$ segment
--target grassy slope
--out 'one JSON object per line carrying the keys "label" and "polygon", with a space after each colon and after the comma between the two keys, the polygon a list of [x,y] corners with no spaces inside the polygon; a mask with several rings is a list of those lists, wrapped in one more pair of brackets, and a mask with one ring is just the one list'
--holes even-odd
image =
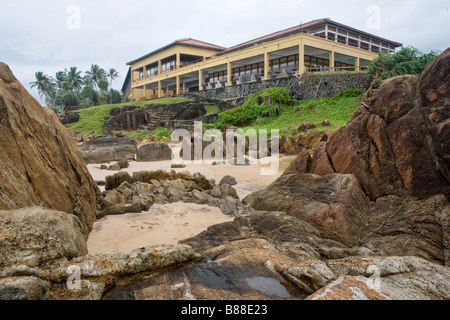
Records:
{"label": "grassy slope", "polygon": [[143,101],[115,104],[97,106],[76,111],[80,114],[80,121],[76,123],[66,125],[67,128],[74,131],[79,134],[88,135],[92,132],[95,131],[97,135],[103,134],[103,128],[104,118],[109,116],[110,112],[112,108],[119,107],[123,105],[127,105],[144,106],[151,104],[170,104],[183,102],[191,100],[190,99],[179,97],[173,97],[171,98],[166,98],[149,101]]}
{"label": "grassy slope", "polygon": [[220,112],[220,110],[218,106],[216,105],[207,105],[209,106],[205,106],[205,109],[207,113],[205,114],[208,115],[218,113]]}
{"label": "grassy slope", "polygon": [[[270,134],[270,129],[276,129],[280,130],[280,136],[284,135],[290,137],[296,132],[301,123],[310,122],[314,123],[317,127],[311,131],[324,131],[328,129],[336,130],[347,123],[359,104],[359,98],[351,97],[327,98],[312,99],[297,103],[293,106],[283,106],[281,113],[278,117],[259,118],[241,129],[245,130],[250,129],[268,129]],[[103,134],[103,122],[105,117],[108,117],[111,109],[123,105],[133,105],[144,106],[149,104],[149,100],[130,103],[98,106],[77,111],[80,113],[80,121],[76,123],[67,125],[67,128],[81,134],[89,135],[93,130],[98,134]],[[170,133],[165,129],[159,128],[152,133],[134,132],[127,132],[127,135],[143,139],[148,139],[153,136],[161,140],[167,140]],[[151,101],[151,103],[157,104],[167,104],[187,101],[190,99],[174,97],[176,98],[165,98]],[[208,114],[220,111],[216,105],[206,106]],[[328,120],[331,124],[331,127],[324,127],[321,125],[324,120]]]}
{"label": "grassy slope", "polygon": [[[300,124],[308,122],[314,123],[317,127],[311,131],[323,131],[329,129],[336,130],[347,123],[358,106],[359,98],[349,97],[343,97],[335,100],[319,98],[304,101],[294,106],[287,106],[283,107],[281,115],[275,118],[261,118],[250,125],[243,128],[244,130],[251,129],[259,130],[260,129],[280,129],[280,136],[285,135],[289,137],[296,133]],[[327,120],[331,123],[331,127],[322,127],[322,121]],[[295,112],[298,107],[299,111]]]}

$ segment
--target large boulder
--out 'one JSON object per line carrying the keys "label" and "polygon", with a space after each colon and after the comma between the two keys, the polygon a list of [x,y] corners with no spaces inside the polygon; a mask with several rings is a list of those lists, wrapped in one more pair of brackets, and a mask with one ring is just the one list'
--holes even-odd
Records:
{"label": "large boulder", "polygon": [[382,251],[386,254],[393,256],[417,256],[438,264],[450,266],[450,204],[446,197],[442,195],[437,195],[424,200],[419,200],[412,198],[402,198],[395,196],[390,196],[377,199],[371,206],[369,223],[367,231],[361,242],[366,247]]}
{"label": "large boulder", "polygon": [[122,138],[116,137],[114,138],[104,138],[96,139],[86,142],[79,146],[79,150],[84,160],[88,163],[99,163],[134,159],[137,151],[137,144],[136,140],[129,138]]}
{"label": "large boulder", "polygon": [[303,173],[307,173],[310,171],[311,163],[312,160],[310,155],[308,151],[302,150],[298,156],[289,164],[288,168],[284,171],[283,176],[293,174]]}
{"label": "large boulder", "polygon": [[87,254],[88,252],[81,222],[76,216],[57,211],[45,209],[38,207],[32,207],[15,210],[0,211],[0,270],[5,270],[10,267],[18,266],[37,267],[42,267],[54,260],[67,260]]}
{"label": "large boulder", "polygon": [[43,108],[26,90],[15,77],[6,64],[0,62],[0,168],[0,210],[11,210],[33,206],[40,206],[76,215],[81,221],[86,238],[91,229],[96,215],[100,208],[101,194],[78,151],[74,142],[65,127],[61,124],[52,110],[48,108]]}
{"label": "large boulder", "polygon": [[44,300],[48,298],[50,284],[44,280],[34,277],[17,277],[15,278],[10,278],[0,279],[0,300]]}
{"label": "large boulder", "polygon": [[[372,200],[389,195],[412,196],[422,199],[441,193],[450,195],[450,123],[450,91],[449,87],[450,59],[450,49],[447,49],[418,76],[410,75],[399,76],[383,81],[379,88],[369,90],[366,94],[363,102],[354,114],[348,124],[335,132],[326,145],[325,152],[323,145],[318,146],[316,155],[320,157],[317,161],[313,160],[312,173],[328,174],[331,169],[338,173],[355,175],[361,184],[363,190]],[[329,158],[330,165],[326,164]]]}
{"label": "large boulder", "polygon": [[339,277],[335,280],[330,282],[319,290],[309,296],[306,300],[448,300],[450,296],[450,273],[448,268],[433,264],[423,259],[415,257],[351,257],[343,259],[328,261],[327,266]]}
{"label": "large boulder", "polygon": [[358,182],[353,175],[346,175],[336,174],[323,177],[311,174],[292,174],[281,177],[264,190],[251,194],[244,199],[242,203],[250,205],[257,210],[264,211],[282,211],[308,222],[318,228],[327,237],[350,246],[358,245],[358,240],[366,229],[368,221],[369,201],[361,190]]}
{"label": "large boulder", "polygon": [[167,144],[161,143],[149,143],[151,144],[146,144],[139,147],[137,151],[137,161],[143,161],[141,162],[148,161],[152,162],[155,161],[161,161],[172,160],[172,153],[171,149]]}

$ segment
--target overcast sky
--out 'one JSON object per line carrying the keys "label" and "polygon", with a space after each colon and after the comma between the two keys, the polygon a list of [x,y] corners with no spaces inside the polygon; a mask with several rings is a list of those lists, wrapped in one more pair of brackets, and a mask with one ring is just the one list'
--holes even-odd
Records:
{"label": "overcast sky", "polygon": [[[115,68],[121,74],[112,87],[120,91],[127,71],[126,63],[147,53],[181,38],[193,38],[223,46],[228,47],[274,32],[316,19],[327,18],[370,33],[417,48],[422,51],[443,50],[450,46],[450,0],[340,0],[199,0],[92,0],[42,0],[38,1],[26,0],[0,1],[0,61],[7,63],[24,86],[29,89],[29,82],[34,81],[35,71],[42,71],[52,76],[58,71],[74,66],[83,72],[89,69],[91,64],[97,64],[106,69]],[[31,90],[32,95],[42,102],[35,90]]]}

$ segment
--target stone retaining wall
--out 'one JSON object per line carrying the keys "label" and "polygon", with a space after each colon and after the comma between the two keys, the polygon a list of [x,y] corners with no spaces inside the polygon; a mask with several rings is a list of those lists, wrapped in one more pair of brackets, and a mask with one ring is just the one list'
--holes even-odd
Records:
{"label": "stone retaining wall", "polygon": [[369,89],[370,83],[366,73],[356,73],[328,74],[324,73],[322,74],[306,75],[298,77],[290,77],[273,79],[234,85],[221,88],[203,90],[195,93],[200,96],[211,99],[224,100],[229,100],[243,98],[268,88],[277,87],[285,87],[290,90],[292,98],[296,100],[302,100],[320,97],[331,97],[342,91],[343,89],[350,88],[354,89],[359,88],[365,90]]}

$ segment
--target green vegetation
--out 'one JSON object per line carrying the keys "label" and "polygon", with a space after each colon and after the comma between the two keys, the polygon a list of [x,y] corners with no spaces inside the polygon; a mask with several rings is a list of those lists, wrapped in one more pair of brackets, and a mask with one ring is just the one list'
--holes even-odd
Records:
{"label": "green vegetation", "polygon": [[272,118],[277,117],[280,113],[280,105],[285,105],[290,103],[290,96],[288,90],[285,88],[269,88],[248,97],[243,105],[224,112],[220,113],[218,118],[217,127],[221,128],[225,125],[246,126],[252,123],[260,117],[265,118],[267,117]]}
{"label": "green vegetation", "polygon": [[[104,118],[110,116],[110,112],[112,108],[119,107],[123,105],[128,105],[139,106],[143,107],[150,104],[171,104],[189,101],[191,100],[187,98],[177,97],[169,97],[171,98],[166,98],[149,101],[144,101],[132,102],[121,104],[110,104],[97,106],[79,110],[75,111],[80,114],[80,121],[78,122],[66,125],[67,128],[79,134],[87,135],[95,131],[99,135],[103,134],[103,128]],[[152,137],[150,135],[148,138]]]}
{"label": "green vegetation", "polygon": [[[272,88],[257,93],[249,97],[242,106],[224,112],[219,114],[219,120],[215,127],[220,129],[225,125],[232,125],[237,126],[244,130],[253,129],[257,131],[260,129],[280,129],[280,135],[285,135],[289,137],[296,133],[300,124],[308,122],[316,124],[316,128],[311,131],[321,131],[329,129],[335,130],[346,124],[358,106],[360,95],[365,91],[358,89],[347,89],[332,98],[324,98],[312,99],[301,102],[291,102],[288,92],[286,88]],[[325,127],[321,125],[324,120],[328,120],[331,124],[331,127]],[[258,103],[262,100],[257,98],[262,96],[263,100],[261,105]]]}
{"label": "green vegetation", "polygon": [[112,89],[112,83],[119,75],[117,71],[111,67],[108,72],[93,63],[90,70],[86,71],[83,78],[82,72],[75,67],[56,72],[55,78],[47,75],[40,71],[35,73],[36,81],[30,83],[31,88],[37,88],[40,96],[45,98],[48,106],[57,109],[68,109],[76,106],[84,108],[101,105],[107,103],[121,103],[121,94],[116,90]]}
{"label": "green vegetation", "polygon": [[402,48],[398,53],[390,54],[386,52],[381,52],[378,58],[372,61],[367,70],[371,81],[378,82],[395,76],[409,74],[419,74],[424,70],[425,66],[434,60],[440,53],[436,51],[432,51],[427,54],[421,52],[415,48],[410,46]]}
{"label": "green vegetation", "polygon": [[[291,99],[287,88],[270,88],[248,97],[242,106],[219,113],[219,120],[217,124],[203,124],[204,130],[212,128],[222,129],[224,125],[237,126],[245,131],[249,129],[267,129],[270,136],[270,129],[278,129],[281,135],[290,137],[296,133],[300,124],[308,122],[317,125],[312,131],[324,131],[328,129],[335,130],[346,124],[358,106],[360,97],[364,90],[356,89],[347,89],[331,98],[324,98],[312,99],[300,102]],[[110,116],[111,109],[123,105],[145,106],[150,104],[170,104],[190,101],[186,98],[173,97],[147,101],[142,101],[119,104],[113,104],[97,106],[76,111],[80,114],[80,121],[66,126],[77,133],[87,135],[94,131],[99,135],[103,134],[103,127],[104,119]],[[169,141],[171,133],[167,128],[158,128],[151,132],[124,132],[128,136],[135,137],[141,139],[149,139],[153,137],[161,141]],[[211,105],[206,107],[208,114],[220,112],[218,105]],[[322,125],[323,120],[328,120],[332,125],[326,127]]]}
{"label": "green vegetation", "polygon": [[219,105],[207,105],[209,106],[205,106],[205,109],[207,113],[205,114],[208,115],[218,113],[220,112],[220,110],[218,106]]}
{"label": "green vegetation", "polygon": [[151,133],[151,137],[155,137],[158,141],[171,141],[171,131],[170,131],[166,128],[162,127],[158,127]]}
{"label": "green vegetation", "polygon": [[[132,137],[136,138],[140,140],[146,140],[154,138],[155,139],[159,141],[170,141],[171,139],[171,132],[167,129],[162,127],[158,127],[160,128],[157,128],[151,132],[139,131],[135,131],[125,132],[126,136],[128,137]],[[114,133],[124,132],[119,130],[118,131],[114,131]]]}

